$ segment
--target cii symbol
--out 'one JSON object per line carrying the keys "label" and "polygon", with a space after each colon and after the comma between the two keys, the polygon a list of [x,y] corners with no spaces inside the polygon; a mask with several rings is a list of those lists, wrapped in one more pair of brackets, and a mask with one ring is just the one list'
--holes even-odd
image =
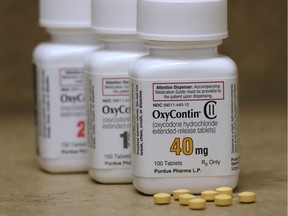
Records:
{"label": "cii symbol", "polygon": [[215,113],[215,107],[217,103],[216,101],[208,101],[204,106],[204,116],[205,114],[206,118],[210,119],[214,119],[218,116]]}

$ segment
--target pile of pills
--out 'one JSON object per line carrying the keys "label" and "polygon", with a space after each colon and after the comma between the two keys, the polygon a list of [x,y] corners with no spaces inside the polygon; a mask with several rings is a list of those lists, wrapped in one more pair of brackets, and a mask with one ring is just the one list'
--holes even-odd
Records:
{"label": "pile of pills", "polygon": [[[193,195],[190,190],[184,189],[180,189],[173,191],[173,195],[174,199],[179,201],[180,205],[189,206],[190,209],[197,210],[206,209],[206,202],[214,202],[216,206],[228,206],[232,205],[233,188],[227,187],[220,187],[215,190],[207,190],[202,192],[200,197]],[[256,194],[253,192],[243,192],[238,194],[238,201],[241,203],[252,203],[256,202]],[[153,196],[155,204],[171,204],[171,194],[167,193],[158,193]]]}

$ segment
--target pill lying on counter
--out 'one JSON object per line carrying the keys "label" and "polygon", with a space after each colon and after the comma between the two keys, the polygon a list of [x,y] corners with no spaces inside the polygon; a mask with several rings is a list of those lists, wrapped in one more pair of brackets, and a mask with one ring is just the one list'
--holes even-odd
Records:
{"label": "pill lying on counter", "polygon": [[202,198],[195,198],[190,200],[189,201],[189,208],[191,209],[198,210],[205,209],[206,207],[206,200]]}
{"label": "pill lying on counter", "polygon": [[218,194],[218,192],[214,190],[205,190],[207,191],[203,191],[201,194],[201,197],[207,201],[214,201],[214,197]]}
{"label": "pill lying on counter", "polygon": [[246,191],[248,192],[242,192],[238,194],[238,201],[241,203],[249,203],[256,202],[256,194],[254,192],[250,192]]}
{"label": "pill lying on counter", "polygon": [[180,195],[183,194],[191,194],[191,191],[186,189],[178,189],[174,191],[173,190],[173,195],[174,199],[178,200]]}
{"label": "pill lying on counter", "polygon": [[153,196],[154,199],[154,203],[157,204],[169,204],[171,201],[171,195],[168,193],[158,193]]}
{"label": "pill lying on counter", "polygon": [[232,196],[233,194],[233,189],[229,187],[220,187],[216,189],[216,192],[218,192],[218,194],[226,194]]}
{"label": "pill lying on counter", "polygon": [[217,206],[228,206],[232,205],[232,197],[231,195],[223,194],[219,194],[214,197],[214,201]]}
{"label": "pill lying on counter", "polygon": [[[183,206],[187,206],[188,204],[190,209],[205,209],[206,207],[206,202],[209,201],[214,201],[215,205],[220,206],[228,206],[232,205],[232,201],[233,189],[229,187],[221,187],[214,190],[206,190],[201,192],[201,198],[199,198],[191,193],[191,191],[186,189],[180,189],[173,191],[173,195],[175,199],[175,200],[179,200],[179,203]],[[238,199],[239,203],[252,203],[256,202],[256,195],[254,192],[246,191],[244,192],[238,193]],[[156,204],[169,204],[171,201],[171,194],[167,193],[158,193],[153,196],[155,205]]]}
{"label": "pill lying on counter", "polygon": [[182,205],[188,205],[189,201],[189,200],[194,199],[197,197],[191,194],[181,194],[179,197],[179,203]]}

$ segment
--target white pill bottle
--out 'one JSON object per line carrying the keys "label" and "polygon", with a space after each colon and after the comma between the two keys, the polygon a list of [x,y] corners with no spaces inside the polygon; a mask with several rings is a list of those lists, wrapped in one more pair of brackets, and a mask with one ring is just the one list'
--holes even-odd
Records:
{"label": "white pill bottle", "polygon": [[89,159],[89,174],[91,178],[100,183],[132,183],[131,156],[129,140],[130,124],[130,108],[128,71],[131,62],[147,53],[147,48],[145,48],[136,36],[136,0],[92,0],[92,25],[99,38],[104,44],[104,48],[89,55],[86,59],[85,63],[87,86],[88,127]]}
{"label": "white pill bottle", "polygon": [[171,192],[176,189],[182,188],[189,189],[195,193],[225,185],[233,188],[237,185],[239,172],[238,162],[237,121],[238,104],[237,95],[237,69],[235,63],[228,57],[218,54],[217,47],[227,35],[227,0],[191,0],[187,1],[179,0],[138,0],[138,16],[137,31],[139,36],[149,48],[149,55],[138,59],[134,62],[129,73],[131,81],[132,103],[132,132],[133,152],[132,156],[133,172],[133,183],[136,189],[146,194],[153,194],[159,192]]}
{"label": "white pill bottle", "polygon": [[85,95],[84,59],[87,54],[100,47],[99,43],[91,29],[91,4],[90,0],[39,0],[40,12],[40,26],[45,27],[51,36],[51,41],[39,44],[35,49],[33,55],[33,62],[35,66],[36,100],[38,140],[37,148],[39,165],[43,170],[54,173],[71,172],[80,172],[88,170],[87,161],[87,148],[85,130],[86,118]]}

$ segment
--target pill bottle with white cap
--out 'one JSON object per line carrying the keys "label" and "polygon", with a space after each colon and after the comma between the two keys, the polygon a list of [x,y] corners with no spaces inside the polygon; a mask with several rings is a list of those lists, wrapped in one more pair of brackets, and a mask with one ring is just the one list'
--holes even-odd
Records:
{"label": "pill bottle with white cap", "polygon": [[104,44],[104,48],[90,54],[85,61],[85,68],[87,88],[88,128],[89,175],[94,180],[101,183],[131,183],[132,181],[130,144],[129,144],[130,120],[130,108],[128,72],[131,62],[147,53],[147,48],[145,48],[136,36],[136,0],[92,0],[92,25],[98,37]]}
{"label": "pill bottle with white cap", "polygon": [[137,59],[132,65],[129,74],[131,81],[132,103],[132,145],[133,183],[136,189],[146,194],[154,194],[160,192],[171,192],[178,188],[188,189],[195,193],[225,185],[233,188],[238,184],[239,164],[237,129],[238,107],[237,90],[237,68],[234,62],[229,57],[218,54],[217,48],[228,35],[227,30],[227,0],[139,0],[137,15],[137,34],[149,48],[149,55]]}
{"label": "pill bottle with white cap", "polygon": [[33,55],[33,62],[35,66],[35,83],[37,122],[37,148],[39,165],[43,170],[54,173],[71,172],[79,172],[88,171],[87,160],[87,149],[85,129],[86,121],[85,94],[84,59],[87,54],[101,47],[100,43],[91,29],[90,13],[91,5],[90,0],[39,0],[40,26],[46,28],[47,32],[51,35],[51,41],[39,44],[35,49]]}

